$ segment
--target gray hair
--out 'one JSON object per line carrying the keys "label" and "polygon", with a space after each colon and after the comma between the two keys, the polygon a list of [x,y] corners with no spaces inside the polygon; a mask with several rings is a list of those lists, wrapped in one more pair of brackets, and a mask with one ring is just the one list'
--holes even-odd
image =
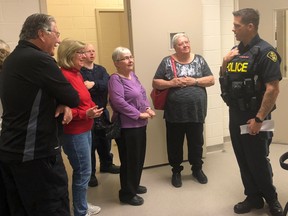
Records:
{"label": "gray hair", "polygon": [[60,43],[60,44],[58,48],[57,57],[58,65],[63,68],[68,69],[74,68],[74,66],[73,59],[77,51],[78,51],[85,48],[86,44],[82,42],[77,40],[65,39]]}
{"label": "gray hair", "polygon": [[252,23],[255,27],[256,30],[258,30],[259,23],[260,17],[258,10],[256,10],[252,8],[243,8],[245,9],[241,9],[232,13],[234,17],[241,17],[241,23],[245,24],[246,25],[250,23]]}
{"label": "gray hair", "polygon": [[46,14],[37,13],[29,16],[25,21],[23,25],[19,36],[20,40],[27,40],[34,39],[38,38],[38,31],[42,29],[47,31],[50,30],[51,30],[51,24],[52,22],[56,22],[55,18],[51,16]]}
{"label": "gray hair", "polygon": [[177,42],[180,37],[184,37],[188,39],[189,42],[189,37],[184,33],[178,33],[174,35],[171,42],[172,42],[173,47],[174,49],[177,44]]}
{"label": "gray hair", "polygon": [[131,52],[128,48],[122,47],[119,47],[115,48],[115,49],[112,54],[112,58],[113,62],[114,62],[118,61],[120,56],[125,53],[131,53]]}
{"label": "gray hair", "polygon": [[10,53],[10,48],[8,44],[4,41],[0,39],[0,68],[2,68],[2,66],[4,62],[4,61],[6,58]]}

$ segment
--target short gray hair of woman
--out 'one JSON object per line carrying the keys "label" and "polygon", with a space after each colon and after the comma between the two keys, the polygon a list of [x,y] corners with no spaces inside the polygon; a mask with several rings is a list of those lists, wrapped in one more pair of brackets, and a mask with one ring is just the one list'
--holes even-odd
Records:
{"label": "short gray hair of woman", "polygon": [[184,33],[178,33],[174,35],[172,39],[172,44],[174,49],[177,44],[177,42],[180,37],[184,37],[188,39],[189,42],[189,37]]}
{"label": "short gray hair of woman", "polygon": [[19,40],[24,40],[37,39],[38,37],[38,31],[42,29],[47,31],[50,30],[51,30],[51,23],[54,22],[56,23],[55,18],[49,15],[40,13],[36,13],[29,16],[25,21],[22,27],[19,38],[21,39]]}
{"label": "short gray hair of woman", "polygon": [[75,67],[74,62],[73,64],[73,59],[76,54],[76,52],[80,50],[85,48],[86,44],[80,41],[76,40],[68,39],[64,39],[60,44],[58,48],[57,54],[57,58],[58,64],[61,68],[70,69]]}
{"label": "short gray hair of woman", "polygon": [[4,61],[6,58],[10,53],[10,48],[8,44],[4,41],[0,39],[0,68],[2,68],[2,66],[4,62]]}
{"label": "short gray hair of woman", "polygon": [[119,47],[115,48],[115,49],[112,54],[112,58],[113,62],[114,62],[118,61],[121,55],[125,53],[131,53],[131,52],[128,48],[124,47]]}

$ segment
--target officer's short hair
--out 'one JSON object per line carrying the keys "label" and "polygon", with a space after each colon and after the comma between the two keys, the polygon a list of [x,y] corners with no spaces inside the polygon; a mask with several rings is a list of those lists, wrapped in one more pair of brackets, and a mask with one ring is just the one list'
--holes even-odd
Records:
{"label": "officer's short hair", "polygon": [[257,10],[250,8],[243,8],[245,9],[241,9],[237,11],[234,11],[233,13],[234,17],[239,17],[243,18],[241,20],[242,23],[248,25],[246,24],[252,23],[255,27],[257,31],[258,29],[260,17],[258,10]]}
{"label": "officer's short hair", "polygon": [[54,17],[51,16],[46,14],[36,13],[31,15],[25,20],[25,21],[22,27],[19,38],[21,39],[19,40],[27,40],[34,39],[38,38],[38,31],[42,29],[47,31],[50,30],[51,30],[51,24],[52,22],[56,22]]}

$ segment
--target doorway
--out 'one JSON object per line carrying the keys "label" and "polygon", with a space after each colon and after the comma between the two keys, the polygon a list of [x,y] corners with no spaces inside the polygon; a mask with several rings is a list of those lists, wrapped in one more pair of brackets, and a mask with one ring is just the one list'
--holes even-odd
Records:
{"label": "doorway", "polygon": [[98,53],[97,55],[99,60],[99,64],[105,67],[110,75],[115,72],[115,68],[111,58],[113,50],[117,47],[120,46],[126,47],[130,49],[130,43],[128,23],[127,13],[123,10],[107,9],[96,9],[95,14],[96,12],[96,24],[98,43]]}
{"label": "doorway", "polygon": [[[129,48],[133,52],[132,48],[131,31],[131,25],[129,21],[129,13],[127,13],[127,5],[130,6],[125,2],[128,0],[124,0],[124,10],[118,9],[97,9],[95,10],[98,45],[98,50],[97,55],[99,64],[105,67],[107,71],[110,75],[114,73],[115,69],[114,64],[112,60],[112,53],[116,47],[120,46]],[[121,164],[120,163],[117,146],[115,140],[112,139],[111,152],[114,156],[113,162],[117,165]],[[111,108],[108,103],[108,109],[111,117],[113,112]]]}
{"label": "doorway", "polygon": [[288,85],[287,68],[287,64],[288,58],[287,60],[288,46],[287,40],[288,26],[288,9],[280,9],[274,11],[274,16],[275,20],[274,24],[275,34],[275,40],[276,48],[282,59],[281,63],[281,67],[282,79],[280,83],[280,93],[277,99],[277,103],[276,104],[277,108],[272,114],[273,118],[276,122],[275,127],[275,131],[274,135],[273,142],[278,143],[284,144],[288,144],[287,127],[287,122],[283,120],[283,114],[284,116],[288,109],[288,103],[286,97],[286,92],[288,92]]}

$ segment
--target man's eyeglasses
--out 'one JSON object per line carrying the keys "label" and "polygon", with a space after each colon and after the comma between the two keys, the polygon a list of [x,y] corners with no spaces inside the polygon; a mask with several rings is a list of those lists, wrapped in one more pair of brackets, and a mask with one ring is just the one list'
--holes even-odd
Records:
{"label": "man's eyeglasses", "polygon": [[57,38],[61,37],[60,36],[60,32],[54,31],[51,30],[51,29],[47,29],[49,30],[45,30],[51,33],[52,32],[56,34]]}
{"label": "man's eyeglasses", "polygon": [[135,58],[131,55],[132,56],[126,56],[123,58],[116,60],[119,61],[127,61],[131,59],[132,60]]}

